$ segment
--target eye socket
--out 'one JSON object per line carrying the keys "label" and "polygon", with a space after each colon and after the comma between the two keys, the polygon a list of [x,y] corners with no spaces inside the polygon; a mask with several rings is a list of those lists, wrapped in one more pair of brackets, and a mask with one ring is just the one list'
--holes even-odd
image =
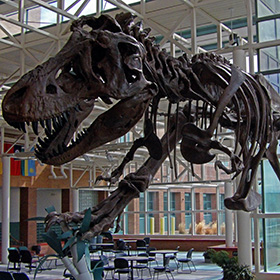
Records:
{"label": "eye socket", "polygon": [[130,43],[124,43],[122,42],[118,44],[118,48],[120,52],[123,57],[130,56],[134,54],[139,54],[139,48],[136,46]]}
{"label": "eye socket", "polygon": [[57,92],[57,90],[55,86],[51,84],[49,84],[46,88],[46,93],[51,94],[56,94]]}

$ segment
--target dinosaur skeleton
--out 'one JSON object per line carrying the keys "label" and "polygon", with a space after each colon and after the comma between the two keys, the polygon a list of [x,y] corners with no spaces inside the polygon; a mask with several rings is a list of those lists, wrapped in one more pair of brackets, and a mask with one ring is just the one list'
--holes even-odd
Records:
{"label": "dinosaur skeleton", "polygon": [[[279,133],[279,126],[280,99],[278,94],[261,75],[251,75],[232,65],[223,57],[213,54],[199,54],[189,58],[185,55],[175,58],[154,44],[154,39],[149,36],[150,29],[143,29],[141,23],[134,24],[134,17],[128,13],[122,13],[113,18],[104,14],[98,18],[91,16],[84,16],[72,23],[72,36],[59,53],[23,76],[7,93],[2,104],[4,118],[11,125],[25,132],[25,123],[31,123],[33,130],[37,134],[39,122],[45,129],[46,137],[39,140],[35,154],[44,163],[52,165],[62,165],[89,151],[124,135],[144,116],[144,136],[135,142],[120,166],[112,173],[110,178],[102,178],[118,184],[118,188],[107,198],[92,209],[91,234],[97,234],[112,227],[115,218],[120,216],[124,208],[134,198],[147,189],[153,177],[178,142],[183,156],[189,163],[200,164],[208,163],[215,158],[210,149],[217,149],[229,156],[231,164],[229,168],[216,160],[215,165],[234,177],[240,174],[239,185],[234,196],[225,200],[226,207],[230,209],[250,211],[256,208],[260,203],[260,195],[251,188],[259,163],[266,156],[280,179],[280,168],[276,153]],[[164,136],[160,140],[155,133],[158,107],[161,99],[168,99],[170,103],[178,105],[175,113],[168,112],[168,127]],[[111,105],[113,99],[119,102],[101,115],[73,141],[72,136],[81,123],[94,109],[94,102],[98,98]],[[120,179],[125,164],[132,160],[135,152],[139,146],[147,146],[150,156],[139,170]],[[81,222],[85,212],[60,214],[53,211],[46,219],[48,227],[57,221],[67,228],[70,222]],[[233,151],[219,142],[213,139],[218,126],[235,132],[235,146]],[[198,125],[200,119],[205,127]],[[198,102],[203,105],[198,107]]]}

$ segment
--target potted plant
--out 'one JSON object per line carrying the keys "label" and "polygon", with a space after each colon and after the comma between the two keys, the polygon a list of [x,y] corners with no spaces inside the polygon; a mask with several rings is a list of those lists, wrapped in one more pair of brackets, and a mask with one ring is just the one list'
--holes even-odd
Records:
{"label": "potted plant", "polygon": [[209,251],[210,250],[206,250],[203,254],[204,259],[205,263],[211,263],[211,259]]}
{"label": "potted plant", "polygon": [[219,266],[223,269],[223,280],[251,280],[255,279],[255,278],[250,269],[247,265],[239,265],[237,257],[230,257],[228,253],[229,252],[223,251],[225,250],[220,251],[216,251],[213,249],[209,249],[208,253],[211,259],[211,261]]}
{"label": "potted plant", "polygon": [[[96,280],[102,279],[103,263],[102,261],[93,264],[91,261],[90,256],[88,240],[84,237],[90,228],[91,216],[91,212],[89,208],[85,213],[84,217],[81,223],[79,224],[72,223],[72,224],[62,228],[63,232],[61,235],[57,235],[56,232],[50,229],[42,235],[44,239],[48,244],[58,255],[54,255],[61,260],[74,279],[79,280]],[[43,264],[47,259],[49,255],[43,258],[42,258],[35,272],[34,279],[35,279],[37,273],[40,269]],[[49,213],[55,211],[54,207],[49,207],[45,210]]]}

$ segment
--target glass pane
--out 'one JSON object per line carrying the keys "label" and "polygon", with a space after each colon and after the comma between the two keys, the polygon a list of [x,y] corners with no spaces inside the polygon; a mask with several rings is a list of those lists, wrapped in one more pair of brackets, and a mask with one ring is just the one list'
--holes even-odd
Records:
{"label": "glass pane", "polygon": [[225,212],[219,212],[218,216],[219,218],[218,234],[221,235],[225,235]]}
{"label": "glass pane", "polygon": [[273,213],[280,212],[280,203],[279,205],[280,197],[280,193],[279,182],[277,177],[270,165],[268,161],[267,160],[263,162],[264,179],[263,177],[264,185],[264,209],[265,213]]}
{"label": "glass pane", "polygon": [[280,20],[278,19],[274,19],[276,20],[270,20],[261,22],[258,24],[259,32],[259,42],[269,41],[277,39],[279,39],[280,34],[278,33],[280,32],[279,29]]}
{"label": "glass pane", "polygon": [[265,75],[266,79],[270,82],[275,90],[279,93],[280,93],[280,73],[274,73],[276,74]]}
{"label": "glass pane", "polygon": [[266,271],[271,272],[276,272],[274,271],[280,272],[280,266],[278,266],[278,265],[280,258],[280,219],[266,219],[264,224],[265,226],[265,242],[264,246],[266,251],[265,252],[266,259],[265,263],[265,267]]}
{"label": "glass pane", "polygon": [[279,61],[280,55],[280,48],[279,46],[275,46],[275,47],[266,48],[264,49],[260,49],[259,55],[260,63],[260,71],[262,71],[280,69],[280,59]]}
{"label": "glass pane", "polygon": [[[139,234],[140,232],[140,226],[142,223],[142,233],[144,233],[143,225],[144,219],[144,215],[145,214],[141,215],[138,213],[126,213],[124,214],[125,226],[125,234]],[[135,221],[141,221],[136,223]]]}
{"label": "glass pane", "polygon": [[279,0],[258,0],[257,3],[258,17],[271,16],[269,15],[279,14],[280,12],[280,7]]}

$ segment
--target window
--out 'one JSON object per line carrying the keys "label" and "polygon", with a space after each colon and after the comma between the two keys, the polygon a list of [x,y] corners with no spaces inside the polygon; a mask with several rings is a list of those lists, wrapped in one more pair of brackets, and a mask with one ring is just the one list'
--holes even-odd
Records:
{"label": "window", "polygon": [[[212,195],[210,194],[203,194],[203,209],[206,210],[212,210],[212,203],[211,198],[212,200]],[[204,212],[204,216],[205,224],[210,224],[208,223],[212,222],[212,216],[211,212]]]}

